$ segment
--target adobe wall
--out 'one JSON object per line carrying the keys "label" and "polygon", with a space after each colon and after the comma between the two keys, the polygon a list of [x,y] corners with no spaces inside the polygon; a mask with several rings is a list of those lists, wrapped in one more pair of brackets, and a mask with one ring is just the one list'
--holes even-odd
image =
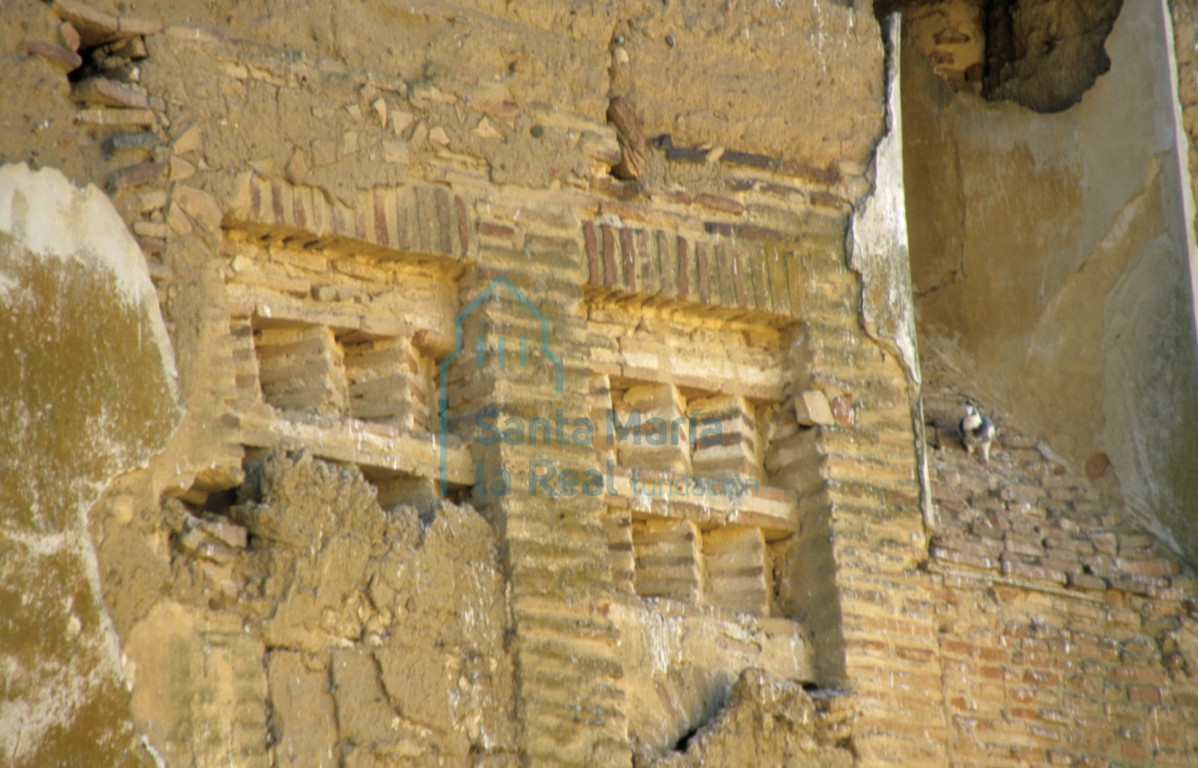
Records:
{"label": "adobe wall", "polygon": [[[895,632],[881,619],[926,598],[930,581],[913,570],[925,550],[914,444],[910,302],[888,290],[873,293],[861,319],[861,276],[847,265],[851,213],[871,194],[873,149],[886,129],[883,36],[866,9],[761,3],[703,12],[681,6],[427,5],[274,18],[252,5],[221,15],[202,3],[121,8],[62,3],[23,8],[23,25],[10,25],[14,88],[38,95],[42,113],[11,126],[13,152],[102,184],[139,243],[170,334],[186,416],[150,466],[112,481],[88,518],[106,609],[122,651],[128,717],[147,742],[139,757],[177,765],[231,760],[249,765],[646,765],[694,743],[705,764],[736,764],[755,748],[761,756],[806,754],[826,765],[902,763],[935,706],[899,707],[894,681],[868,674],[882,660],[893,675],[914,675],[934,644],[928,618]],[[717,425],[715,442],[568,441],[564,444],[482,439],[479,413],[524,424],[614,414]],[[892,166],[887,195],[855,230],[854,267],[868,277],[905,269]],[[544,494],[532,480],[584,476],[603,473],[602,493]],[[718,482],[707,497],[661,496],[672,475]],[[55,746],[22,729],[17,765]],[[784,728],[756,731],[759,713],[788,720]],[[943,747],[912,746],[936,762]]]}
{"label": "adobe wall", "polygon": [[[833,3],[660,4],[434,3],[299,9],[282,18],[269,3],[25,4],[0,26],[9,85],[29,106],[0,113],[6,156],[60,169],[72,182],[36,199],[48,207],[106,195],[104,217],[125,224],[82,239],[125,247],[111,272],[144,288],[144,316],[127,313],[108,283],[63,306],[62,336],[88,340],[44,349],[34,306],[8,335],[70,374],[132,378],[128,396],[89,383],[0,396],[7,413],[72,403],[67,394],[100,396],[99,412],[34,451],[7,435],[4,457],[21,457],[21,478],[42,476],[76,515],[43,532],[31,501],[13,508],[5,549],[68,541],[79,557],[54,574],[5,583],[13,617],[0,631],[62,638],[52,645],[0,644],[0,664],[23,675],[0,706],[0,743],[15,766],[77,759],[81,734],[129,765],[746,765],[888,766],[1150,759],[1179,765],[1192,758],[1193,578],[1118,505],[1038,452],[1013,426],[992,473],[962,462],[943,427],[967,378],[924,386],[932,424],[923,423],[906,232],[924,225],[908,191],[898,58],[870,8]],[[0,217],[0,290],[10,295],[46,281],[17,270],[25,224]],[[73,462],[95,449],[117,453],[81,482]],[[112,402],[150,426],[112,424]],[[58,173],[4,167],[16,179]],[[63,700],[60,680],[86,679]],[[70,215],[43,228],[71,233]]]}

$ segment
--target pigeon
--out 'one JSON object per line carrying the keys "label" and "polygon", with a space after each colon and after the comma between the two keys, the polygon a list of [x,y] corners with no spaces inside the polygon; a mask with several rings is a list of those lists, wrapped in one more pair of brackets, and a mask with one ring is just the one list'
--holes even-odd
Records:
{"label": "pigeon", "polygon": [[964,414],[959,423],[959,428],[962,441],[968,455],[972,456],[975,449],[980,449],[983,465],[988,465],[990,446],[996,435],[997,430],[992,420],[988,417],[981,414],[973,404],[967,402],[964,408]]}

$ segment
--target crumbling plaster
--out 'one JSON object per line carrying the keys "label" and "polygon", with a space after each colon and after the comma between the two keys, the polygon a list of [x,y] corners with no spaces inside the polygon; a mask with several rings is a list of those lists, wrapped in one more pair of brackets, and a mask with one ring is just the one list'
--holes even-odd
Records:
{"label": "crumbling plaster", "polygon": [[0,488],[0,643],[0,754],[6,763],[32,765],[67,760],[75,764],[147,765],[152,759],[135,730],[117,636],[103,601],[96,551],[88,531],[88,513],[110,478],[143,465],[164,445],[180,420],[172,352],[141,252],[107,197],[93,185],[79,190],[55,169],[32,171],[24,164],[0,167],[0,347],[4,362],[0,369]]}

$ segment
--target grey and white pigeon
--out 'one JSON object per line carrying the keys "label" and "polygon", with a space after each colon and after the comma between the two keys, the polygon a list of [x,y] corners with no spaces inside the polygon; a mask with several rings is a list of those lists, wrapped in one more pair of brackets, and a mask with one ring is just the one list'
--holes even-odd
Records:
{"label": "grey and white pigeon", "polygon": [[975,450],[979,450],[981,455],[983,464],[988,466],[990,446],[996,435],[997,429],[990,418],[981,414],[973,404],[966,402],[964,409],[964,414],[959,423],[959,428],[962,441],[968,455],[972,456]]}

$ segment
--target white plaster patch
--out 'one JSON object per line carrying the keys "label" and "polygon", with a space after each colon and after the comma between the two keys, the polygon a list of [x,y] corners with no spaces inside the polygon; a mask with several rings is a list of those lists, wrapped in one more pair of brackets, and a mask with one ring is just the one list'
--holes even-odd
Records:
{"label": "white plaster patch", "polygon": [[[0,272],[0,300],[8,302],[14,290],[19,289],[19,285],[15,278],[10,275]],[[0,264],[0,269],[4,266]]]}
{"label": "white plaster patch", "polygon": [[[916,382],[920,382],[909,255],[904,179],[899,57],[895,47],[899,38],[899,19],[893,16],[887,21],[889,45],[887,66],[886,101],[887,132],[878,144],[874,159],[874,187],[871,195],[858,206],[852,218],[850,233],[850,265],[861,274],[865,285],[861,312],[869,335],[896,346],[909,375]],[[871,301],[870,293],[881,285],[887,292],[883,301]]]}
{"label": "white plaster patch", "polygon": [[[100,626],[71,612],[78,606],[56,604],[52,590],[25,589],[27,611],[49,611],[61,616],[65,638],[77,653],[73,660],[37,655],[34,662],[22,664],[0,651],[0,672],[18,696],[0,703],[0,755],[16,761],[38,749],[48,729],[68,724],[95,694],[113,681],[124,684],[117,634],[103,606],[98,561],[87,532],[87,513],[103,491],[106,480],[46,472],[65,485],[61,498],[74,500],[71,519],[52,530],[44,530],[39,522],[42,501],[36,480],[31,479],[25,508],[6,518],[0,533],[0,545],[10,545],[5,557],[21,564],[15,570],[18,587],[45,559],[70,560],[69,570],[85,578]],[[141,251],[109,199],[93,185],[81,190],[55,169],[33,171],[22,164],[0,166],[0,298],[9,308],[33,301],[35,294],[19,279],[25,268],[60,262],[72,274],[82,274],[104,288],[102,299],[132,310],[138,320],[138,344],[155,344],[170,398],[177,401],[173,351],[157,305],[157,297]],[[19,390],[5,409],[13,422],[5,425],[18,436],[34,430],[55,430],[51,409],[79,407],[86,400],[72,392],[57,399]],[[96,455],[112,455],[127,463],[121,469],[132,469],[133,457],[124,455],[122,436],[138,444],[141,436],[116,435],[107,402],[89,415],[84,434],[78,435],[80,450]],[[33,475],[41,468],[37,456],[23,456],[18,463]],[[9,363],[22,371],[27,364],[19,344]],[[130,378],[136,372],[120,372]]]}
{"label": "white plaster patch", "polygon": [[[49,168],[33,171],[23,163],[0,166],[0,233],[13,238],[14,252],[24,250],[43,258],[53,258],[108,272],[113,276],[120,298],[130,306],[142,308],[155,344],[162,353],[164,365],[172,381],[176,372],[171,345],[157,306],[156,292],[145,265],[145,258],[137,243],[107,196],[93,184],[80,190],[57,169]],[[0,272],[0,298],[7,297],[17,285],[11,276]]]}
{"label": "white plaster patch", "polygon": [[[0,654],[0,670],[4,670],[4,679],[27,693],[24,697],[0,703],[0,752],[16,758],[37,747],[48,730],[69,721],[106,679],[119,678],[121,673],[119,644],[116,632],[106,612],[100,612],[101,632],[72,636],[71,641],[88,646],[100,645],[102,649],[95,656],[101,661],[80,678],[77,669],[43,662],[30,669],[23,668],[15,658]],[[4,532],[5,539],[25,549],[18,555],[27,564],[41,559],[66,555],[77,560],[95,598],[101,601],[99,566],[86,532],[86,512],[103,488],[93,485],[80,495],[88,500],[77,508],[77,521],[71,530],[31,535],[7,526]],[[68,613],[73,606],[69,601],[62,609]],[[10,552],[8,556],[17,556],[17,552]]]}

